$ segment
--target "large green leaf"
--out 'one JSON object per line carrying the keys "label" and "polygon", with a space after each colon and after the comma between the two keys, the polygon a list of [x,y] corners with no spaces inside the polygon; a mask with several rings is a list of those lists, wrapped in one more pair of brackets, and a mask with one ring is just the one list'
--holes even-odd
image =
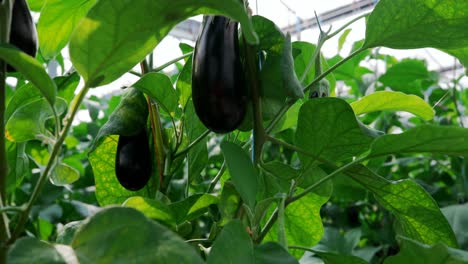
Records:
{"label": "large green leaf", "polygon": [[150,53],[178,22],[195,15],[205,13],[218,14],[228,16],[240,21],[242,28],[247,40],[252,44],[258,41],[247,14],[242,4],[235,0],[222,1],[214,0],[203,1],[189,0],[174,1],[164,0],[141,0],[137,2],[101,0],[92,8],[78,26],[72,36],[70,44],[70,54],[73,64],[90,87],[97,87],[111,82],[129,70]]}
{"label": "large green leaf", "polygon": [[426,125],[422,125],[409,130],[403,133],[399,134],[386,135],[376,138],[371,147],[371,150],[368,157],[374,157],[399,153],[416,153],[425,152],[451,155],[468,156],[468,129],[457,127]]}
{"label": "large green leaf", "polygon": [[400,242],[400,251],[397,255],[388,257],[384,263],[387,264],[393,264],[410,263],[415,264],[438,263],[444,263],[457,264],[468,263],[468,252],[453,248],[447,246],[442,243],[437,243],[431,246],[423,244],[405,237],[397,237]]}
{"label": "large green leaf", "polygon": [[256,263],[254,253],[254,248],[253,243],[246,229],[239,220],[233,220],[225,226],[215,241],[211,249],[207,264],[228,263],[233,263],[252,264]]}
{"label": "large green leaf", "polygon": [[[372,140],[371,137],[364,135],[349,104],[342,100],[337,98],[318,98],[304,103],[300,109],[296,134],[296,145],[305,150],[317,156],[330,160],[341,160],[359,155],[368,149]],[[306,160],[311,159],[301,155],[301,160]]]}
{"label": "large green leaf", "polygon": [[393,90],[415,95],[422,96],[424,90],[428,88],[432,84],[436,82],[434,75],[429,72],[426,65],[424,61],[415,59],[406,59],[393,65],[383,74],[379,77],[379,81]]}
{"label": "large green leaf", "polygon": [[15,47],[9,44],[1,43],[0,46],[0,58],[10,65],[12,65],[15,69],[23,74],[28,80],[32,82],[37,89],[39,89],[44,96],[47,100],[51,107],[54,105],[56,97],[57,91],[56,85],[45,71],[43,66],[36,60],[32,57],[21,51]]}
{"label": "large green leaf", "polygon": [[237,190],[240,194],[246,204],[252,209],[255,207],[256,198],[258,187],[257,173],[248,155],[244,151],[241,147],[233,143],[227,142],[223,142],[221,146],[232,180]]}
{"label": "large green leaf", "polygon": [[372,47],[383,46],[392,48],[405,49],[428,47],[432,47],[442,49],[455,49],[468,47],[468,32],[465,27],[468,23],[468,13],[464,11],[468,10],[468,2],[464,0],[380,0],[367,20],[366,37],[364,47],[368,48]]}
{"label": "large green leaf", "polygon": [[404,111],[409,112],[422,118],[426,120],[431,120],[434,116],[434,111],[431,106],[427,104],[424,100],[417,96],[413,95],[407,95],[403,93],[399,92],[383,91],[379,91],[363,97],[357,101],[352,103],[351,106],[356,115],[377,111]]}
{"label": "large green leaf", "polygon": [[[54,117],[54,113],[51,109],[49,103],[44,98],[40,98],[28,103],[16,109],[16,110],[10,117],[6,125],[5,130],[6,136],[9,140],[17,142],[22,142],[30,140],[44,140],[47,142],[46,138],[50,137],[50,132],[48,132],[45,126],[46,125],[46,121]],[[60,115],[66,110],[67,106],[65,100],[58,98],[55,103],[55,110]]]}
{"label": "large green leaf", "polygon": [[455,236],[450,226],[434,200],[420,185],[411,180],[404,180],[393,182],[387,180],[381,177],[362,165],[358,165],[351,168],[346,171],[354,180],[362,185],[371,192],[373,193],[379,203],[392,213],[393,213],[398,221],[401,233],[405,236],[430,245],[440,242],[442,242],[450,246],[457,247],[457,242]]}
{"label": "large green leaf", "polygon": [[194,249],[187,244],[173,232],[155,222],[150,220],[135,209],[118,207],[111,207],[102,210],[87,220],[75,235],[72,244],[78,258],[81,263],[192,263],[204,263]]}
{"label": "large green leaf", "polygon": [[57,250],[54,246],[45,242],[36,239],[31,237],[24,237],[17,240],[13,246],[9,249],[8,254],[8,264],[27,264],[35,262],[36,263],[63,264],[67,263],[61,254]]}
{"label": "large green leaf", "polygon": [[178,96],[177,92],[174,88],[168,76],[164,74],[160,73],[150,73],[145,75],[131,86],[135,88],[148,95],[158,103],[166,112],[172,116],[174,116],[176,111],[178,107]]}
{"label": "large green leaf", "polygon": [[316,256],[317,255],[323,260],[324,264],[339,264],[343,263],[350,264],[364,264],[369,263],[360,258],[355,256],[338,254],[330,252],[315,252]]}
{"label": "large green leaf", "polygon": [[59,0],[47,0],[41,11],[41,15],[37,26],[39,42],[42,56],[49,58],[53,57],[63,49],[68,42],[73,31],[92,6],[98,1],[96,0],[69,0],[65,1]]}

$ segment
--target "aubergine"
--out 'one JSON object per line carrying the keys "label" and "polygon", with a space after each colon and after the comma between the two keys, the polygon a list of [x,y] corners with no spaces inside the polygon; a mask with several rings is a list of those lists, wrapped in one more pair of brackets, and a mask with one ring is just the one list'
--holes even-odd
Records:
{"label": "aubergine", "polygon": [[[35,57],[37,52],[38,46],[37,30],[34,23],[26,0],[15,0],[13,5],[11,22],[10,33],[10,43],[18,48],[30,56]],[[16,71],[8,64],[7,71],[9,72]]]}
{"label": "aubergine", "polygon": [[142,129],[138,134],[130,136],[119,136],[115,165],[115,173],[120,184],[126,189],[132,191],[137,191],[143,188],[148,182],[150,178],[152,165],[151,160],[151,155],[147,136],[146,129]]}
{"label": "aubergine", "polygon": [[246,80],[240,53],[238,35],[238,22],[232,21],[229,18],[221,16],[205,16],[203,22],[203,28],[197,40],[193,57],[192,72],[192,98],[196,114],[204,125],[210,130],[217,133],[228,133],[238,128],[242,122],[247,112],[247,102],[248,90],[246,84]]}

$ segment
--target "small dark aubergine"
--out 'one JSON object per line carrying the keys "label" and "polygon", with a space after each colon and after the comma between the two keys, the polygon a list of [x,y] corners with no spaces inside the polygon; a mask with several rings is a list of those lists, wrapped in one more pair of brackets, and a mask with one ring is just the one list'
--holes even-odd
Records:
{"label": "small dark aubergine", "polygon": [[[15,0],[13,6],[11,23],[10,34],[10,43],[18,48],[30,56],[35,57],[37,52],[38,46],[37,31],[34,23],[32,19],[30,11],[28,6],[26,0]],[[8,65],[7,70],[9,72],[15,71],[12,67]]]}
{"label": "small dark aubergine", "polygon": [[148,182],[150,178],[152,165],[151,160],[151,155],[146,130],[142,128],[142,131],[135,135],[131,136],[119,136],[115,165],[115,170],[118,181],[125,189],[132,191],[137,191],[143,188]]}
{"label": "small dark aubergine", "polygon": [[192,78],[192,97],[196,113],[203,124],[209,129],[217,133],[226,133],[234,130],[238,128],[242,122],[245,116],[247,108],[247,97],[248,91],[239,49],[238,30],[238,23],[222,16],[205,16],[204,18],[202,31],[196,43],[193,59]]}

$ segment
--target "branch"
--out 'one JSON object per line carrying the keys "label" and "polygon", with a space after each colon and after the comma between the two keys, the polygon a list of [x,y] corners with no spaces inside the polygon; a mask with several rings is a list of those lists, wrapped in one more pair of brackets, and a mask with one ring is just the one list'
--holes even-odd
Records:
{"label": "branch", "polygon": [[72,102],[70,107],[70,111],[65,118],[64,122],[65,126],[61,132],[59,137],[53,147],[50,157],[46,166],[38,181],[28,202],[25,209],[22,213],[14,230],[11,237],[7,243],[12,244],[18,237],[23,230],[28,219],[29,213],[33,205],[40,193],[43,187],[47,180],[50,173],[53,169],[55,165],[56,158],[59,154],[62,145],[64,141],[67,136],[73,120],[80,107],[81,104],[87,93],[90,88],[86,83],[85,85],[77,95]]}

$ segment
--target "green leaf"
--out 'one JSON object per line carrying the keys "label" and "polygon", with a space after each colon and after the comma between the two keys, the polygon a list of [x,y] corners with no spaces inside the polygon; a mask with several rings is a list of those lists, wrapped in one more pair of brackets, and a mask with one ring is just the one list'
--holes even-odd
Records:
{"label": "green leaf", "polygon": [[[190,149],[187,155],[188,171],[189,182],[191,183],[196,180],[200,178],[201,173],[208,163],[208,158],[207,139],[205,138],[200,141],[194,146]],[[185,129],[188,142],[191,143],[195,141],[199,137],[207,130],[198,117],[195,111],[192,100],[189,100],[185,109]]]}
{"label": "green leaf", "polygon": [[[45,127],[46,121],[54,117],[54,113],[51,109],[49,103],[44,99],[37,99],[18,108],[16,110],[11,116],[6,125],[5,130],[6,136],[9,140],[17,142],[22,142],[36,139],[39,140],[43,140],[50,136],[49,133]],[[64,113],[67,107],[65,100],[58,98],[55,104],[55,108],[58,115]]]}
{"label": "green leaf", "polygon": [[460,63],[464,65],[465,69],[468,68],[468,47],[464,47],[466,48],[442,50],[449,54],[456,57],[460,62]]}
{"label": "green leaf", "polygon": [[160,201],[142,197],[136,196],[135,197],[131,197],[126,200],[122,205],[126,207],[130,207],[138,210],[143,213],[146,217],[160,221],[165,223],[173,227],[177,226],[174,218],[174,214],[170,207]]}
{"label": "green leaf", "polygon": [[351,168],[346,171],[354,180],[362,185],[371,192],[372,192],[379,203],[388,210],[393,213],[398,221],[402,234],[408,237],[430,245],[440,242],[445,243],[450,246],[456,247],[457,243],[455,236],[450,226],[434,200],[420,185],[411,180],[401,180],[396,182],[392,182],[385,179],[376,174],[364,166],[360,165]]}
{"label": "green leaf", "polygon": [[36,12],[40,12],[45,2],[45,0],[27,0],[28,5],[30,10]]}
{"label": "green leaf", "polygon": [[398,239],[400,242],[400,251],[397,255],[388,257],[384,263],[387,264],[392,264],[411,263],[415,264],[436,263],[446,263],[457,264],[468,263],[468,252],[453,248],[447,246],[439,242],[432,246],[426,245],[405,237],[399,236]]}
{"label": "green leaf", "polygon": [[194,249],[171,231],[157,223],[148,219],[142,214],[135,209],[116,207],[111,207],[104,209],[85,221],[84,225],[78,230],[73,240],[72,245],[80,262],[85,263],[197,263],[204,263]]}
{"label": "green leaf", "polygon": [[230,221],[235,218],[238,209],[241,201],[239,193],[236,190],[234,185],[229,181],[224,183],[222,191],[219,200],[218,207],[221,213],[222,219],[219,223],[220,226],[227,224]]}
{"label": "green leaf", "polygon": [[379,77],[379,81],[393,90],[415,95],[422,96],[423,90],[427,88],[430,84],[435,82],[432,77],[426,66],[424,61],[420,60],[412,59],[406,59],[395,64],[388,69],[384,74]]}
{"label": "green leaf", "polygon": [[15,192],[15,189],[19,187],[23,181],[24,177],[31,173],[29,166],[29,158],[25,151],[27,143],[14,143],[7,141],[6,144],[7,149],[8,167],[9,167],[7,179],[7,193]]}
{"label": "green leaf", "polygon": [[8,264],[27,264],[32,263],[33,260],[36,263],[63,264],[67,263],[61,254],[57,250],[54,246],[45,242],[36,239],[31,237],[24,237],[17,240],[13,246],[9,249],[8,254]]}
{"label": "green leaf", "polygon": [[468,23],[468,14],[464,11],[468,9],[468,2],[463,0],[436,1],[432,0],[380,0],[367,20],[365,48],[382,46],[399,49],[410,49],[415,48],[430,47],[442,49],[455,49],[468,47],[468,34],[465,27]]}
{"label": "green leaf", "polygon": [[158,103],[166,112],[172,116],[174,116],[175,112],[178,107],[178,96],[177,92],[174,88],[168,76],[164,74],[160,73],[147,73],[143,77],[131,86],[135,88],[148,95]]}
{"label": "green leaf", "polygon": [[400,153],[417,153],[424,152],[451,155],[460,156],[468,156],[468,129],[457,127],[425,125],[422,125],[411,129],[403,133],[399,134],[384,135],[375,139],[371,146],[371,150],[368,156],[369,158],[393,154]]}
{"label": "green leaf", "polygon": [[325,252],[330,252],[337,253],[345,255],[352,255],[354,250],[358,245],[360,241],[361,235],[361,229],[351,229],[347,231],[343,234],[336,228],[329,227],[325,229],[325,234],[319,244],[312,249]]}
{"label": "green leaf", "polygon": [[272,242],[268,242],[255,247],[254,251],[255,257],[255,263],[260,264],[299,264],[299,262],[292,256],[280,245],[276,243]]}
{"label": "green leaf", "polygon": [[9,44],[1,43],[0,46],[0,58],[20,72],[24,75],[26,79],[32,82],[37,89],[39,89],[46,99],[50,106],[53,106],[55,102],[57,92],[57,88],[55,84],[46,72],[41,64],[36,60],[32,57],[21,51],[15,47]]}
{"label": "green leaf", "polygon": [[[312,246],[318,243],[324,234],[323,224],[320,215],[320,209],[328,200],[331,194],[331,189],[328,189],[329,193],[322,195],[315,193],[310,193],[286,207],[285,214],[285,218],[286,236],[288,244],[293,245],[300,245],[308,247]],[[278,224],[276,222],[265,238],[265,241],[277,241]],[[297,258],[299,258],[304,254],[302,252],[294,250],[290,250],[290,253]]]}
{"label": "green leaf", "polygon": [[[318,98],[304,103],[300,109],[296,134],[296,145],[319,157],[325,158],[325,159],[338,161],[356,156],[362,153],[368,149],[372,139],[364,135],[349,104],[342,100],[337,98]],[[309,160],[311,159],[300,154],[301,160]]]}
{"label": "green leaf", "polygon": [[234,263],[253,264],[255,263],[254,248],[253,243],[246,229],[239,220],[233,220],[224,227],[212,246],[207,263],[209,264],[226,263]]}
{"label": "green leaf", "polygon": [[62,186],[66,185],[71,184],[76,181],[80,178],[80,173],[74,168],[66,164],[62,163],[62,164],[57,165],[52,172],[49,179],[50,179],[51,183],[57,186]]}
{"label": "green leaf", "polygon": [[[16,110],[22,106],[32,102],[43,98],[43,97],[41,93],[38,89],[35,89],[33,84],[29,82],[17,88],[15,92],[8,103],[5,112],[5,120],[9,120],[12,115]],[[50,105],[49,108],[50,110]]]}
{"label": "green leaf", "polygon": [[185,221],[190,221],[198,217],[203,214],[208,210],[209,206],[213,204],[217,204],[219,199],[215,196],[208,194],[195,194],[179,202],[174,203],[169,205],[169,209],[170,208],[174,214],[176,223],[179,224],[183,223]]}
{"label": "green leaf", "polygon": [[83,225],[83,221],[74,221],[68,223],[61,228],[62,229],[57,232],[57,235],[56,242],[60,244],[70,245],[77,230]]}
{"label": "green leaf", "polygon": [[434,111],[431,106],[427,104],[424,100],[417,96],[413,95],[407,95],[403,93],[399,92],[383,91],[379,91],[363,97],[359,100],[351,104],[351,106],[356,115],[368,113],[376,111],[405,111],[413,114],[422,118],[426,120],[430,120],[434,118]]}
{"label": "green leaf", "polygon": [[468,223],[468,207],[466,203],[464,204],[460,204],[448,206],[441,209],[442,213],[444,214],[452,228],[453,229],[459,245],[460,245],[460,248],[467,250],[468,248],[468,225],[465,224]]}
{"label": "green leaf", "polygon": [[227,142],[226,141],[221,144],[221,148],[223,153],[225,157],[226,163],[233,182],[237,190],[240,194],[245,203],[252,209],[255,207],[256,197],[258,189],[257,173],[248,155],[244,151],[241,147],[233,143]]}
{"label": "green leaf", "polygon": [[64,48],[68,42],[73,31],[92,6],[98,1],[96,0],[69,0],[65,1],[59,0],[47,0],[45,5],[41,11],[41,15],[38,22],[37,28],[41,54],[44,58],[52,58]]}
{"label": "green leaf", "polygon": [[272,99],[282,102],[288,97],[295,99],[301,98],[303,97],[302,86],[299,81],[294,70],[294,61],[292,55],[292,46],[289,35],[285,37],[279,28],[271,21],[266,18],[259,16],[254,16],[252,19],[256,31],[259,35],[260,43],[257,47],[258,52],[264,50],[267,52],[267,57],[261,69],[259,77],[263,96]]}
{"label": "green leaf", "polygon": [[180,94],[179,99],[179,103],[184,110],[188,102],[191,97],[191,93],[192,71],[192,56],[190,56],[187,60],[183,68],[178,77],[176,84],[176,88],[179,94]]}
{"label": "green leaf", "polygon": [[347,28],[349,29],[344,30],[342,34],[340,36],[338,42],[338,51],[339,53],[342,49],[347,37],[351,31],[351,28]]}
{"label": "green leaf", "polygon": [[239,1],[233,0],[224,1],[210,0],[206,1],[184,0],[175,2],[167,0],[141,0],[136,3],[124,1],[100,0],[81,21],[71,38],[70,47],[70,54],[73,64],[85,81],[91,87],[95,87],[110,83],[132,68],[157,46],[160,42],[178,22],[195,15],[205,13],[225,15],[240,21],[243,32],[248,42],[257,43],[257,37],[244,7]]}

